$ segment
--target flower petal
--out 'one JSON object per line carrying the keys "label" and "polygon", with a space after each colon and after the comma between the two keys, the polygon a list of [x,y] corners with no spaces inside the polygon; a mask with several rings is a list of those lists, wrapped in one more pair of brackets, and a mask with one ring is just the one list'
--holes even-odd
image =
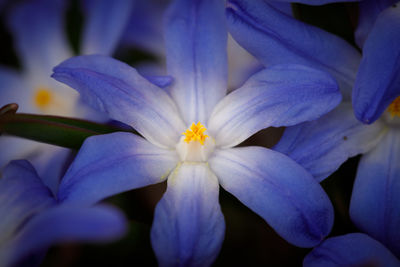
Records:
{"label": "flower petal", "polygon": [[358,233],[354,233],[345,235],[329,238],[310,252],[305,258],[303,262],[303,267],[312,267],[357,266],[380,266],[395,267],[400,266],[400,262],[390,251],[377,241],[364,234]]}
{"label": "flower petal", "polygon": [[362,0],[275,0],[273,1],[280,2],[285,2],[296,3],[300,3],[310,5],[321,5],[338,2],[353,2],[364,1]]}
{"label": "flower petal", "polygon": [[178,157],[175,151],[162,149],[153,145],[142,138],[130,133],[117,132],[111,134],[95,136],[89,138],[85,141],[76,158],[69,168],[60,185],[59,190],[58,199],[62,202],[74,202],[83,205],[90,205],[107,197],[129,190],[164,181],[178,161]]}
{"label": "flower petal", "polygon": [[391,129],[376,148],[363,156],[359,164],[356,178],[353,190],[350,208],[350,214],[353,221],[359,229],[381,242],[394,252],[396,255],[400,255],[400,233],[398,230],[400,223],[400,156],[400,130]]}
{"label": "flower petal", "polygon": [[226,94],[227,86],[227,32],[224,11],[224,1],[216,0],[197,0],[193,1],[181,0],[177,0],[172,3],[167,12],[165,33],[167,62],[168,74],[174,77],[176,83],[170,88],[170,93],[177,103],[187,125],[200,121],[204,123],[208,118],[215,104]]}
{"label": "flower petal", "polygon": [[53,69],[54,73],[52,77],[70,86],[79,91],[84,100],[90,104],[95,108],[107,113],[114,119],[119,120],[132,126],[140,133],[151,142],[160,146],[167,147],[174,147],[179,140],[180,133],[185,130],[185,126],[178,113],[174,102],[167,94],[167,93],[144,78],[134,69],[126,64],[105,56],[91,55],[93,56],[84,56],[74,57],[65,61]]}
{"label": "flower petal", "polygon": [[381,12],[388,7],[396,3],[399,0],[382,0],[378,1],[374,0],[363,0],[358,4],[359,6],[358,22],[356,31],[355,32],[355,39],[358,46],[362,48],[380,12]]}
{"label": "flower petal", "polygon": [[363,57],[361,61],[354,86],[353,95],[353,104],[356,117],[361,121],[365,123],[371,123],[378,119],[388,106],[396,97],[400,95],[400,65],[399,61],[400,55],[400,6],[395,7],[393,6],[382,12],[378,17],[364,45],[363,52]]}
{"label": "flower petal", "polygon": [[336,83],[331,76],[323,72],[300,65],[277,65],[261,71],[254,75],[240,88],[234,91],[221,100],[215,108],[207,125],[210,132],[215,139],[218,146],[225,147],[230,147],[238,144],[246,139],[253,134],[262,129],[272,126],[276,127],[283,126],[291,126],[302,122],[316,119],[328,112],[338,105],[341,99],[341,96]]}
{"label": "flower petal", "polygon": [[64,15],[66,10],[65,1],[51,0],[35,0],[16,5],[8,18],[9,26],[15,40],[15,47],[23,62],[23,66],[31,73],[39,73],[43,75],[49,76],[51,72],[52,67],[71,56],[72,54],[67,45],[68,43],[64,34],[65,30],[64,19]]}
{"label": "flower petal", "polygon": [[165,52],[163,32],[163,15],[169,1],[149,0],[144,1],[135,1],[133,12],[123,35],[121,43],[127,46],[134,46],[154,54],[161,57],[165,57]]}
{"label": "flower petal", "polygon": [[374,147],[379,142],[381,137],[385,134],[387,129],[381,121],[368,125],[363,124],[354,117],[352,108],[350,103],[343,103],[326,115],[317,120],[286,128],[282,137],[273,149],[287,155],[301,165],[307,170],[320,182],[339,168],[339,166],[349,158],[367,152]]}
{"label": "flower petal", "polygon": [[331,203],[322,188],[308,172],[288,157],[278,152],[260,147],[243,147],[216,151],[214,155],[209,161],[211,169],[217,176],[222,187],[237,197],[240,201],[262,217],[283,238],[294,245],[302,247],[311,247],[316,245],[330,232],[333,222],[333,208]]}
{"label": "flower petal", "polygon": [[56,206],[40,213],[28,221],[17,237],[10,244],[11,263],[16,263],[26,257],[49,247],[53,244],[76,241],[83,242],[108,242],[119,238],[125,233],[126,229],[125,219],[122,213],[115,209],[107,206],[83,207],[67,206]]}
{"label": "flower petal", "polygon": [[302,64],[329,72],[336,78],[345,97],[350,96],[356,73],[360,59],[360,55],[357,50],[345,41],[338,37],[314,26],[308,25],[280,12],[263,0],[229,0],[227,6],[227,11],[228,27],[232,35],[240,45],[241,45],[257,58],[266,66],[284,63]]}
{"label": "flower petal", "polygon": [[160,266],[210,266],[218,254],[223,240],[225,229],[224,219],[220,209],[218,197],[219,191],[218,180],[206,164],[199,164],[183,163],[172,173],[168,179],[168,185],[167,190],[163,197],[158,204],[155,211],[154,220],[151,232],[151,239],[153,248],[157,256]]}
{"label": "flower petal", "polygon": [[112,1],[106,0],[85,0],[86,13],[85,15],[86,21],[83,30],[81,52],[83,54],[98,54],[111,55],[118,43],[126,27],[133,9],[135,1],[117,0]]}
{"label": "flower petal", "polygon": [[9,240],[25,220],[34,214],[54,204],[55,200],[48,188],[45,187],[32,165],[28,161],[20,160],[18,161],[13,161],[6,167],[0,180],[0,214],[4,215],[0,221],[0,244]]}

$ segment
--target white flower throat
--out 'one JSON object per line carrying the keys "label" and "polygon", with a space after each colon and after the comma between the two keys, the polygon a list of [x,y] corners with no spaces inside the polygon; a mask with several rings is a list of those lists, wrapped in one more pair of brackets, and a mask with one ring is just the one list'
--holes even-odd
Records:
{"label": "white flower throat", "polygon": [[180,157],[181,161],[194,162],[206,162],[214,150],[215,144],[214,139],[206,134],[207,129],[199,121],[197,124],[193,123],[186,131],[182,133],[182,136],[176,147],[176,149]]}

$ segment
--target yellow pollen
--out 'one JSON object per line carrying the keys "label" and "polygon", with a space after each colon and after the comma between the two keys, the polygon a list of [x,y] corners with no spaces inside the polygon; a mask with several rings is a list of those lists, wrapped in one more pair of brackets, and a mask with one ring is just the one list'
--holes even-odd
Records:
{"label": "yellow pollen", "polygon": [[189,129],[182,133],[185,137],[184,141],[188,143],[189,143],[192,141],[197,141],[201,143],[201,145],[204,145],[204,142],[207,137],[209,137],[209,136],[204,134],[205,131],[207,130],[204,125],[202,125],[199,121],[197,124],[193,123],[192,124]]}
{"label": "yellow pollen", "polygon": [[400,96],[399,96],[389,105],[388,110],[391,115],[391,117],[398,116],[400,117]]}
{"label": "yellow pollen", "polygon": [[49,105],[52,100],[53,97],[51,92],[48,88],[44,87],[38,87],[34,96],[34,102],[38,108],[43,109],[45,109]]}

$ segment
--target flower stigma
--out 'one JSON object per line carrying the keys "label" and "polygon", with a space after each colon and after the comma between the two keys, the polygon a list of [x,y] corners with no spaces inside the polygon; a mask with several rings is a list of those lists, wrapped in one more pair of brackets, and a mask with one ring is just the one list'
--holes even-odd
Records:
{"label": "flower stigma", "polygon": [[47,108],[50,104],[53,98],[52,92],[46,87],[38,87],[38,88],[35,93],[34,98],[34,102],[37,107],[42,110]]}
{"label": "flower stigma", "polygon": [[400,96],[399,96],[389,105],[388,109],[387,109],[393,119],[394,116],[396,116],[400,117]]}
{"label": "flower stigma", "polygon": [[199,122],[197,124],[193,123],[186,131],[182,133],[182,136],[176,147],[178,153],[180,157],[181,161],[192,162],[206,162],[210,154],[214,151],[215,143],[214,139],[206,134],[207,128]]}

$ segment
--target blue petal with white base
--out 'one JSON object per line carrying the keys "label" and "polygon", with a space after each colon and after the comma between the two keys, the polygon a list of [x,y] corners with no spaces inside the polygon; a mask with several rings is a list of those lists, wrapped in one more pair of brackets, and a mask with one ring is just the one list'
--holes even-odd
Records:
{"label": "blue petal with white base", "polygon": [[112,118],[123,122],[131,126],[134,126],[136,130],[150,141],[160,146],[167,147],[173,147],[178,142],[180,133],[186,128],[179,114],[175,104],[165,91],[153,84],[143,77],[133,68],[126,64],[106,56],[92,55],[90,56],[81,56],[70,58],[54,68],[53,78],[74,88],[79,92],[85,101],[98,110],[104,111]]}
{"label": "blue petal with white base", "polygon": [[400,129],[390,129],[388,133],[376,148],[363,156],[359,164],[356,178],[353,190],[350,208],[350,215],[353,221],[359,229],[381,242],[387,247],[393,251],[396,255],[400,256],[400,234],[399,230],[400,220],[400,153]]}
{"label": "blue petal with white base", "polygon": [[155,212],[151,235],[152,246],[157,256],[160,266],[208,266],[212,264],[219,252],[223,240],[225,229],[224,219],[220,209],[218,197],[219,193],[219,187],[217,178],[210,170],[207,164],[201,163],[196,164],[190,163],[183,163],[169,176],[167,190],[163,197],[157,205]]}
{"label": "blue petal with white base", "polygon": [[111,55],[119,41],[128,23],[130,17],[133,11],[134,3],[136,1],[116,0],[111,1],[107,0],[87,0],[85,3],[85,17],[86,19],[82,34],[81,54],[96,54]]}
{"label": "blue petal with white base", "polygon": [[172,3],[167,12],[165,33],[167,64],[168,74],[174,77],[175,81],[170,91],[184,117],[185,122],[189,125],[193,122],[204,121],[208,118],[215,104],[225,95],[227,88],[227,34],[225,18],[223,11],[224,1],[216,0],[191,1],[183,0],[179,0]]}
{"label": "blue petal with white base", "polygon": [[328,112],[338,105],[341,100],[341,96],[336,83],[331,76],[323,72],[307,67],[299,65],[278,65],[265,69],[255,74],[240,88],[234,91],[221,100],[215,108],[207,124],[210,132],[215,139],[218,146],[225,147],[231,147],[240,143],[258,131],[271,126],[277,127],[282,126],[291,126],[302,122],[316,119]]}
{"label": "blue petal with white base", "polygon": [[363,57],[361,61],[354,86],[353,94],[352,98],[355,116],[361,121],[369,124],[377,120],[393,100],[400,95],[400,33],[400,5],[393,6],[380,13],[363,47]]}
{"label": "blue petal with white base", "polygon": [[226,12],[228,25],[230,32],[237,42],[262,62],[265,66],[269,66],[282,63],[282,62],[306,65],[329,72],[338,80],[341,90],[346,96],[351,94],[351,91],[360,59],[360,54],[355,48],[340,38],[319,28],[301,22],[279,11],[268,4],[268,1],[258,0],[229,0],[227,6]]}
{"label": "blue petal with white base", "polygon": [[310,252],[305,258],[303,262],[303,267],[329,267],[352,266],[375,266],[396,267],[400,266],[400,261],[386,248],[380,243],[367,235],[359,233],[354,233],[350,234],[329,238]]}
{"label": "blue petal with white base", "polygon": [[317,245],[331,230],[333,223],[333,208],[329,199],[317,181],[303,168],[285,155],[275,151],[259,147],[243,147],[216,151],[209,161],[212,171],[216,174],[222,187],[236,197],[244,204],[262,217],[281,236],[291,244],[302,247],[311,247]]}
{"label": "blue petal with white base", "polygon": [[351,157],[367,152],[378,144],[382,136],[388,131],[381,120],[371,125],[365,125],[358,121],[353,115],[353,110],[350,103],[342,103],[335,109],[320,119],[286,128],[282,137],[273,149],[287,155],[305,168],[320,182],[339,168],[341,164]]}
{"label": "blue petal with white base", "polygon": [[91,137],[86,140],[80,150],[75,160],[69,168],[60,185],[58,196],[59,201],[66,203],[75,203],[83,205],[90,205],[109,196],[132,189],[164,181],[175,167],[178,161],[178,157],[175,151],[162,149],[131,133],[114,133],[110,134]]}

